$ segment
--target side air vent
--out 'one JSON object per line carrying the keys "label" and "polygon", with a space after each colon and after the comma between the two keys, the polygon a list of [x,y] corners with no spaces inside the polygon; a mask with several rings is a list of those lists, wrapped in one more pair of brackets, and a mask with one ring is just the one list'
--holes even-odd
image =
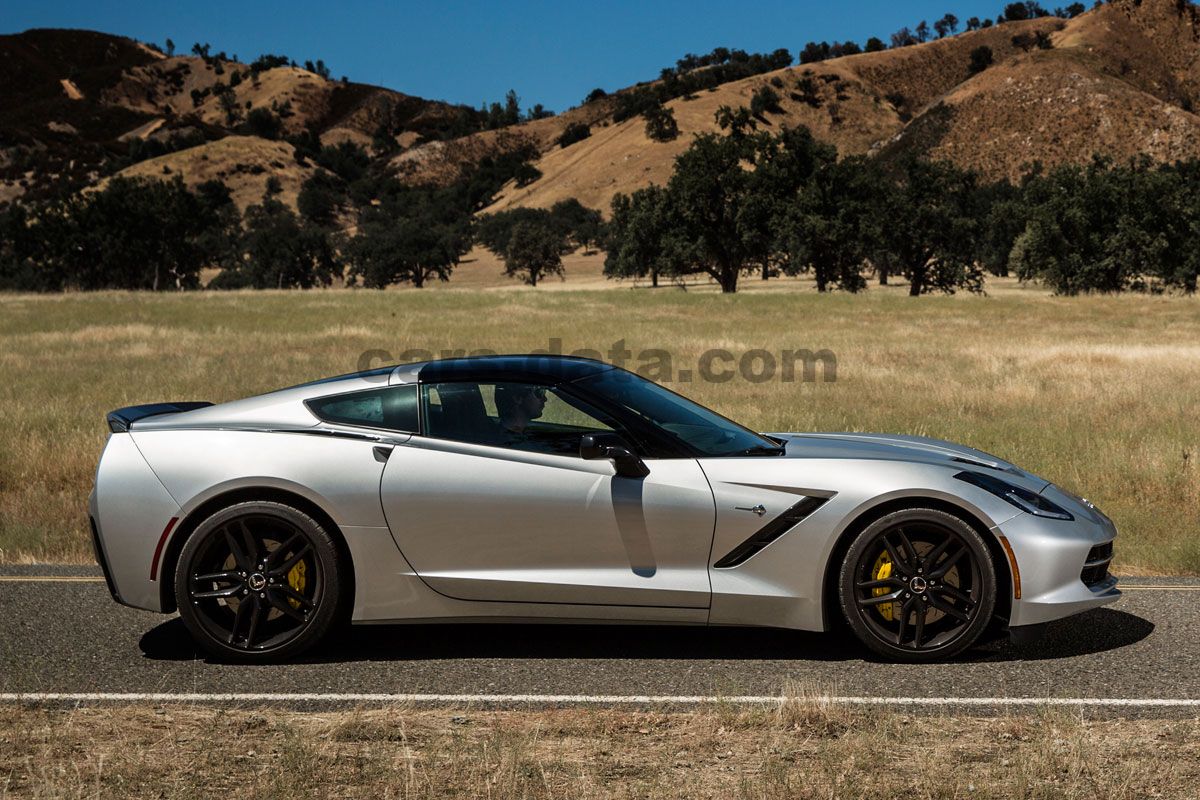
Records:
{"label": "side air vent", "polygon": [[827,502],[827,498],[817,497],[806,497],[772,520],[716,562],[714,568],[732,568],[744,563],[795,525],[805,519]]}

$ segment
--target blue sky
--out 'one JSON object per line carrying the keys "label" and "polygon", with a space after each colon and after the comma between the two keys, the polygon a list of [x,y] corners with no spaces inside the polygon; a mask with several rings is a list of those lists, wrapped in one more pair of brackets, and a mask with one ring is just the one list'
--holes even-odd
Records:
{"label": "blue sky", "polygon": [[1003,7],[1003,1],[951,0],[904,2],[870,0],[836,3],[772,0],[756,3],[662,0],[655,2],[583,2],[427,0],[423,2],[229,2],[71,0],[61,1],[0,0],[0,32],[13,33],[33,27],[88,28],[160,43],[170,37],[183,52],[198,40],[247,61],[263,52],[284,53],[299,61],[322,58],[336,76],[381,85],[411,94],[473,105],[500,99],[510,87],[519,92],[524,108],[538,102],[557,112],[577,103],[595,86],[610,90],[651,78],[686,52],[705,53],[718,46],[765,52],[784,46],[795,55],[808,40],[863,40],[874,34],[887,41],[891,32],[924,19],[931,23],[949,11],[965,21],[969,16],[994,17]]}

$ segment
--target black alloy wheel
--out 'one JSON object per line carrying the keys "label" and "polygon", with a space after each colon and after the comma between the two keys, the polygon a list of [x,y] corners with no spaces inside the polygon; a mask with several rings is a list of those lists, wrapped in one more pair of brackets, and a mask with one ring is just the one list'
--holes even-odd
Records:
{"label": "black alloy wheel", "polygon": [[339,550],[327,531],[312,517],[290,506],[272,502],[246,502],[223,509],[202,522],[189,537],[180,556],[175,577],[176,598],[181,617],[197,642],[215,657],[238,661],[274,661],[295,655],[317,643],[327,633],[338,616],[343,585]]}
{"label": "black alloy wheel", "polygon": [[928,661],[952,657],[974,644],[990,623],[996,600],[996,580],[992,558],[985,542],[971,526],[954,515],[935,509],[909,509],[891,513],[871,524],[854,541],[843,560],[839,586],[842,609],[850,628],[867,647],[890,659],[902,661]]}

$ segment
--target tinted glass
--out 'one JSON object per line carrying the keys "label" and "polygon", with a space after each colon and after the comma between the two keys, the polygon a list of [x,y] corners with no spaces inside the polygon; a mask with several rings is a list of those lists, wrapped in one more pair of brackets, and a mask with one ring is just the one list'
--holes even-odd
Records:
{"label": "tinted glass", "polygon": [[316,416],[327,422],[371,427],[410,432],[418,431],[417,389],[416,385],[404,385],[350,393],[311,400],[306,403]]}
{"label": "tinted glass", "polygon": [[495,383],[453,382],[425,386],[426,429],[429,436],[528,451],[578,456],[582,434],[613,431],[612,423],[603,414],[577,399],[553,387],[526,383]]}
{"label": "tinted glass", "polygon": [[623,370],[612,370],[576,381],[575,385],[594,393],[608,402],[620,407],[674,440],[683,443],[699,456],[721,456],[778,453],[783,451],[777,443],[743,427],[700,405],[639,376]]}

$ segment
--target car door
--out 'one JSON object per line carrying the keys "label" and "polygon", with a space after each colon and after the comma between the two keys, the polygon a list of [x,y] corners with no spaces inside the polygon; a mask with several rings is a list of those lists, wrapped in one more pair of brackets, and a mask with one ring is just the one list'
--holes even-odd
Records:
{"label": "car door", "polygon": [[[714,529],[715,509],[712,491],[696,460],[688,458],[648,460],[649,474],[641,478],[620,477],[609,460],[584,460],[578,456],[579,438],[585,432],[623,433],[614,421],[560,387],[460,381],[422,386],[422,434],[393,449],[382,476],[381,497],[386,518],[400,549],[421,578],[438,593],[463,600],[698,608],[709,607],[708,561]],[[538,415],[521,431],[507,429],[497,401],[518,393]],[[529,399],[529,391],[542,393],[542,400]]]}

